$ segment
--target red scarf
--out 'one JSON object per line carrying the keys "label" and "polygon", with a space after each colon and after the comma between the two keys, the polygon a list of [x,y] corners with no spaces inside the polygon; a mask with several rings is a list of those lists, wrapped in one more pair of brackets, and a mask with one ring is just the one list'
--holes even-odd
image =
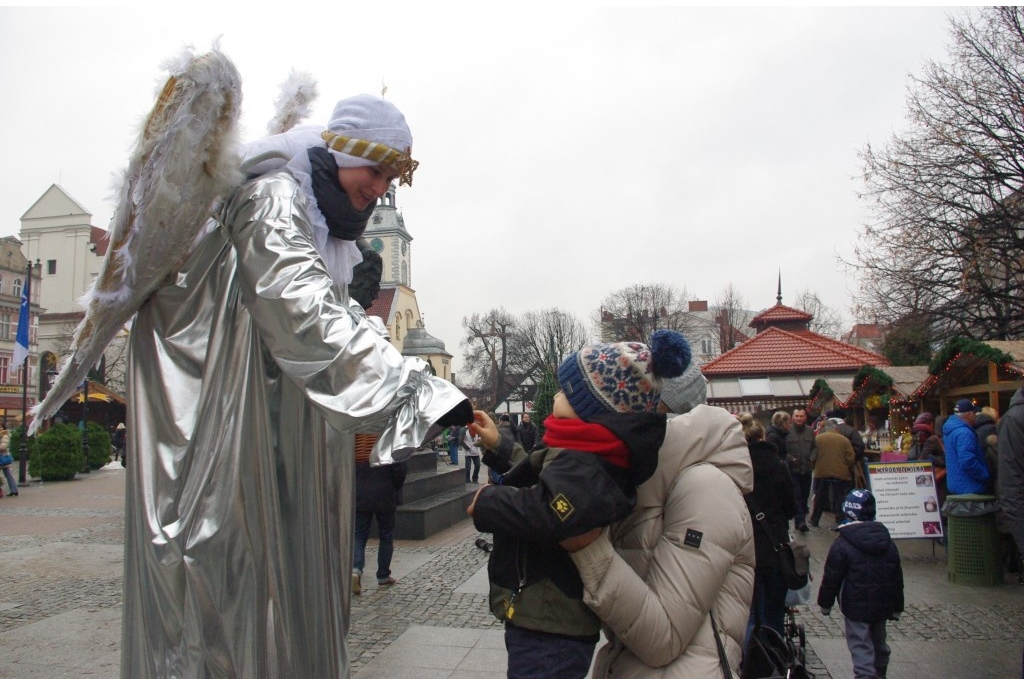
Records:
{"label": "red scarf", "polygon": [[630,451],[626,444],[607,428],[599,424],[589,423],[579,419],[567,419],[550,416],[544,420],[545,432],[543,441],[548,447],[560,448],[592,453],[617,466],[628,469],[630,462]]}

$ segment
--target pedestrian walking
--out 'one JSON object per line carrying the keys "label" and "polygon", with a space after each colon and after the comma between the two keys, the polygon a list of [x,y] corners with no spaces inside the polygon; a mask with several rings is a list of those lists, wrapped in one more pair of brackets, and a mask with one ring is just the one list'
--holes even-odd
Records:
{"label": "pedestrian walking", "polygon": [[352,587],[354,594],[362,594],[362,577],[365,564],[365,550],[374,518],[377,522],[378,544],[376,582],[378,587],[389,587],[397,582],[391,574],[391,562],[393,557],[395,524],[397,507],[402,504],[402,490],[407,474],[407,465],[403,462],[372,467],[368,460],[356,461],[356,513],[355,520]]}
{"label": "pedestrian walking", "polygon": [[823,614],[828,615],[837,599],[845,620],[846,640],[851,654],[854,678],[885,678],[892,649],[886,644],[886,623],[890,620],[898,620],[904,609],[904,585],[900,555],[886,527],[875,520],[876,506],[873,494],[866,489],[855,489],[848,494],[842,505],[845,521],[839,528],[839,536],[831,546],[825,564],[817,601]]}

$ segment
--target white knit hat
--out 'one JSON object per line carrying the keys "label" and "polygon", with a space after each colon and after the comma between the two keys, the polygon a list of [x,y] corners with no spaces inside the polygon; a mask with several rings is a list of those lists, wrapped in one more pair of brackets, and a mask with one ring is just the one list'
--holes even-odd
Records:
{"label": "white knit hat", "polygon": [[661,394],[661,399],[668,407],[672,413],[681,414],[686,413],[698,405],[706,403],[707,387],[707,381],[695,361],[691,360],[683,374],[677,377],[664,379]]}

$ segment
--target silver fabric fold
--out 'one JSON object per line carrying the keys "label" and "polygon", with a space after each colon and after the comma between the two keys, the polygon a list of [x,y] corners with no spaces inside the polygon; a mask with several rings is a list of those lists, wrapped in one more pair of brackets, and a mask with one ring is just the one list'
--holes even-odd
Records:
{"label": "silver fabric fold", "polygon": [[173,282],[160,290],[141,308],[131,331],[122,675],[126,677],[288,677],[346,677],[350,671],[346,643],[350,599],[355,431],[382,433],[371,459],[382,464],[405,458],[437,431],[436,421],[466,398],[450,384],[431,375],[425,361],[401,356],[380,334],[380,330],[332,281],[314,245],[301,194],[288,172],[278,172],[243,184],[226,198],[214,217],[216,223]]}

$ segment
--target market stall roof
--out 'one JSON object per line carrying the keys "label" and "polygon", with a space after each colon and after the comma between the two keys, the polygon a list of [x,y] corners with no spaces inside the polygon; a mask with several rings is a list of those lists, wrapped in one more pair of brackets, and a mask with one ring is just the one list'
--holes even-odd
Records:
{"label": "market stall roof", "polygon": [[951,411],[953,402],[964,397],[972,398],[997,409],[1002,413],[1014,391],[1024,385],[1024,341],[979,341],[962,338],[955,338],[945,345],[936,355],[929,367],[930,376],[914,394],[914,399],[936,402],[939,412],[944,413]]}
{"label": "market stall roof", "polygon": [[888,374],[893,380],[892,389],[903,399],[911,398],[924,384],[929,377],[928,366],[892,366],[890,367],[882,367],[881,370]]}
{"label": "market stall roof", "polygon": [[[88,387],[88,397],[89,401],[115,402],[122,405],[126,405],[126,399],[103,384],[90,380]],[[80,392],[68,399],[69,402],[74,402],[80,404],[84,401],[84,393]]]}
{"label": "market stall roof", "polygon": [[1024,341],[1003,341],[986,341],[986,344],[995,349],[1010,355],[1013,359],[1006,364],[1017,369],[1024,374]]}

